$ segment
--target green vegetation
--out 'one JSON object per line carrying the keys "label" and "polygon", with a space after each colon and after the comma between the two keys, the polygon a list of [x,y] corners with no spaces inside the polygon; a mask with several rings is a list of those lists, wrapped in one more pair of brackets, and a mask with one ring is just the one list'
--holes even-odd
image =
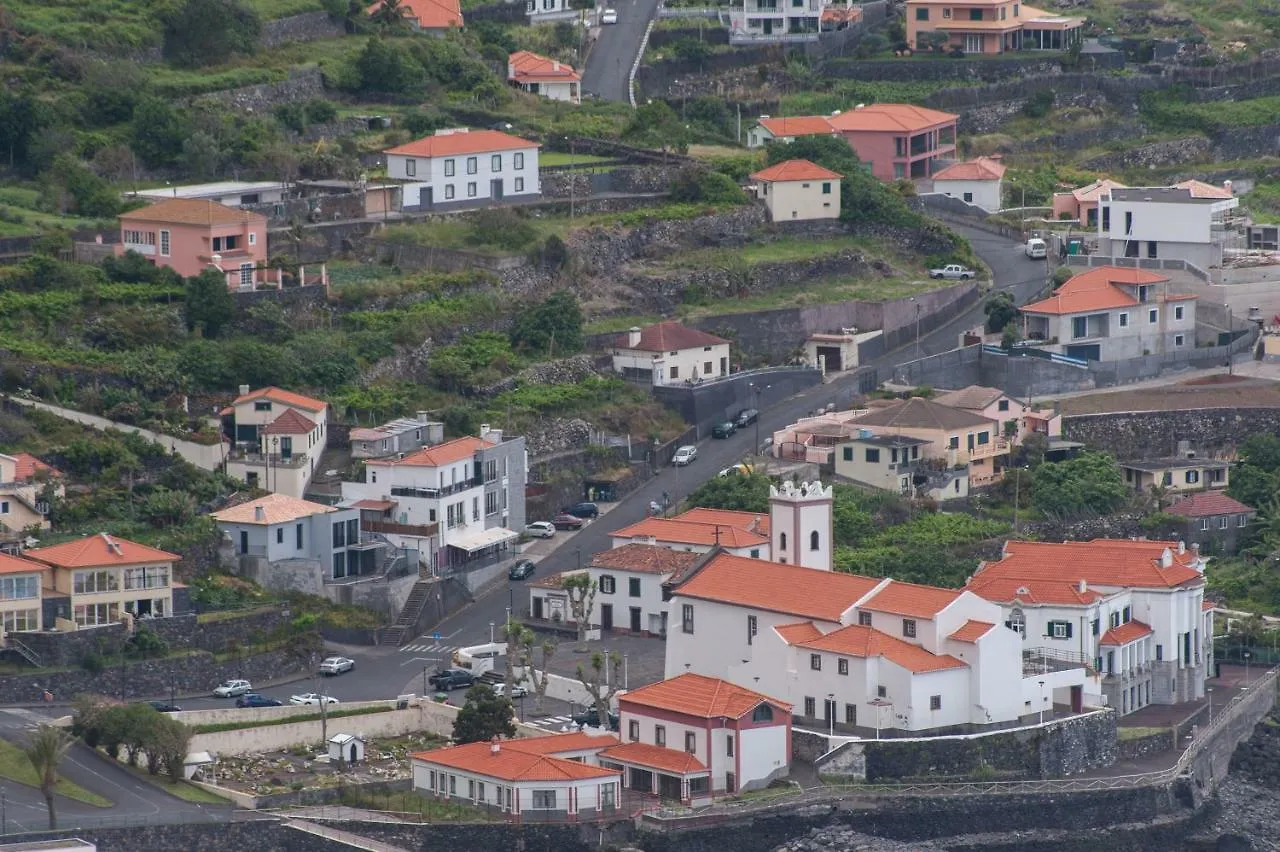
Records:
{"label": "green vegetation", "polygon": [[1238,127],[1261,126],[1280,121],[1280,95],[1237,101],[1194,102],[1186,91],[1172,89],[1158,92],[1145,93],[1140,99],[1140,113],[1153,129],[1174,132],[1219,133]]}
{"label": "green vegetation", "polygon": [[175,781],[171,778],[163,781],[158,776],[153,776],[139,767],[130,766],[126,763],[121,765],[125,770],[130,772],[139,779],[154,786],[160,790],[179,799],[195,804],[203,805],[226,806],[232,804],[231,801],[198,785],[185,780]]}
{"label": "green vegetation", "polygon": [[385,792],[364,790],[359,786],[346,786],[342,790],[339,802],[348,806],[372,810],[419,815],[427,822],[446,822],[453,823],[493,821],[496,817],[484,809],[452,800],[447,800],[424,796],[412,791]]}
{"label": "green vegetation", "polygon": [[[36,788],[40,788],[40,776],[22,749],[8,741],[0,740],[0,776],[25,786]],[[83,788],[66,779],[59,779],[56,788],[58,793],[69,798],[97,807],[112,807],[112,802],[97,794]]]}
{"label": "green vegetation", "polygon": [[1086,452],[1071,460],[1041,464],[1034,470],[1029,497],[1036,507],[1045,513],[1059,517],[1073,517],[1105,514],[1117,510],[1131,495],[1114,457],[1104,453]]}
{"label": "green vegetation", "polygon": [[509,698],[497,696],[488,684],[478,683],[467,691],[464,705],[459,711],[455,719],[452,736],[453,742],[459,744],[478,742],[486,742],[499,737],[509,739],[516,736],[511,702]]}
{"label": "green vegetation", "polygon": [[785,95],[780,99],[781,113],[787,115],[828,114],[853,108],[856,104],[886,103],[910,103],[921,104],[927,96],[940,90],[965,85],[954,80],[932,81],[895,81],[891,80],[857,81],[831,78],[827,79],[814,79],[799,92]]}
{"label": "green vegetation", "polygon": [[[205,734],[272,726],[320,720],[323,715],[318,711],[306,713],[240,722],[212,723],[192,726],[193,734]],[[327,709],[324,715],[329,720],[340,718],[365,716],[395,710],[392,705],[383,707],[348,709]]]}
{"label": "green vegetation", "polygon": [[1139,739],[1160,734],[1170,734],[1170,728],[1152,727],[1129,727],[1121,726],[1117,728],[1117,736],[1118,740],[1123,741]]}

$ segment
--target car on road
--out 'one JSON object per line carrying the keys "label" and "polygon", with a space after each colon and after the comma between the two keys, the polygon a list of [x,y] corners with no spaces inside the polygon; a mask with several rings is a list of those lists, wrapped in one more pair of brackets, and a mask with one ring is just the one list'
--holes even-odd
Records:
{"label": "car on road", "polygon": [[536,566],[532,561],[528,560],[521,560],[510,567],[508,576],[510,580],[522,580],[534,575]]}
{"label": "car on road", "polygon": [[335,675],[350,671],[354,668],[355,663],[353,659],[337,656],[325,658],[318,667],[318,672],[323,675]]}
{"label": "car on road", "polygon": [[965,280],[971,279],[975,277],[975,272],[959,264],[950,264],[943,267],[929,270],[930,277],[934,279]]}
{"label": "car on road", "polygon": [[290,697],[290,703],[294,705],[309,705],[334,704],[339,703],[338,699],[328,696],[315,693],[304,693],[302,694],[296,694]]}
{"label": "car on road", "polygon": [[697,448],[690,445],[678,447],[672,459],[673,466],[686,466],[696,459],[697,455]]}
{"label": "car on road", "polygon": [[[599,720],[598,711],[594,708],[582,713],[578,714],[572,717],[573,723],[578,726],[599,727]],[[612,711],[608,713],[608,720],[610,729],[616,731],[620,729],[620,719],[618,715]]]}
{"label": "car on road", "polygon": [[584,526],[585,522],[580,518],[568,513],[559,513],[550,521],[557,530],[579,530]]}
{"label": "car on road", "polygon": [[243,708],[278,707],[284,703],[277,699],[267,697],[259,693],[251,692],[238,697],[236,701],[236,707]]}
{"label": "car on road", "polygon": [[562,509],[561,512],[575,516],[584,519],[596,519],[599,515],[599,508],[594,502],[580,502]]}
{"label": "car on road", "polygon": [[736,424],[732,421],[724,421],[715,424],[712,429],[712,438],[724,439],[731,437],[736,431]]}
{"label": "car on road", "polygon": [[444,669],[434,674],[428,679],[431,686],[440,691],[445,691],[472,686],[476,680],[471,672],[464,669]]}
{"label": "car on road", "polygon": [[532,538],[552,538],[555,533],[555,526],[549,522],[543,521],[537,521],[527,524],[524,528],[524,534]]}
{"label": "car on road", "polygon": [[750,475],[753,471],[752,466],[746,463],[739,463],[721,470],[718,474],[718,477],[726,477],[734,475]]}
{"label": "car on road", "polygon": [[182,708],[178,705],[163,701],[155,700],[146,703],[157,711],[162,713],[181,712]]}
{"label": "car on road", "polygon": [[753,408],[747,408],[738,412],[734,420],[735,424],[737,428],[743,428],[757,421],[759,412]]}
{"label": "car on road", "polygon": [[1047,245],[1044,239],[1036,238],[1032,238],[1027,240],[1024,248],[1024,252],[1027,258],[1035,260],[1042,260],[1046,258],[1047,254]]}
{"label": "car on road", "polygon": [[[523,684],[513,684],[511,689],[510,698],[519,698],[529,695],[528,690]],[[495,696],[506,697],[506,690],[504,682],[495,685],[491,688]]]}
{"label": "car on road", "polygon": [[618,20],[618,14],[616,10],[607,8],[603,12],[601,16],[601,21],[602,25],[608,25],[617,24]]}
{"label": "car on road", "polygon": [[216,697],[235,697],[240,696],[252,691],[252,686],[249,681],[241,679],[228,680],[214,689],[212,694]]}

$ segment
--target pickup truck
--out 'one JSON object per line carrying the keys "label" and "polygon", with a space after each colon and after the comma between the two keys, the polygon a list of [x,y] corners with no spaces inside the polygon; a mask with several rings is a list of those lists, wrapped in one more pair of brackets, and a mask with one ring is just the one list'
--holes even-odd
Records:
{"label": "pickup truck", "polygon": [[975,277],[974,271],[958,264],[950,264],[941,268],[931,269],[929,272],[930,277],[934,279],[971,279]]}
{"label": "pickup truck", "polygon": [[429,680],[431,686],[440,691],[445,692],[459,688],[470,687],[476,682],[472,672],[462,669],[445,669],[431,676]]}

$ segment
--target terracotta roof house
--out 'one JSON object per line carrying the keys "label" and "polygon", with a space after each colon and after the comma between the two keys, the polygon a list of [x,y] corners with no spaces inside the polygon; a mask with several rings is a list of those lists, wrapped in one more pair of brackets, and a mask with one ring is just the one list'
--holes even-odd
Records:
{"label": "terracotta roof house", "polygon": [[795,159],[781,162],[751,175],[756,187],[756,197],[764,203],[772,221],[796,221],[839,218],[840,212],[841,174],[824,168],[807,160]]}
{"label": "terracotta roof house", "polygon": [[[460,7],[459,0],[400,0],[399,5],[402,17],[413,29],[423,31],[439,31],[462,28],[464,23]],[[382,8],[380,0],[367,8],[368,15],[374,15]]]}
{"label": "terracotta roof house", "polygon": [[997,213],[1003,206],[1003,176],[1006,168],[998,157],[979,157],[972,160],[954,163],[933,174],[933,191],[959,199],[990,213]]}
{"label": "terracotta roof house", "polygon": [[1052,214],[1055,219],[1072,219],[1091,229],[1097,226],[1098,204],[1101,197],[1113,188],[1124,188],[1125,184],[1109,179],[1099,179],[1085,186],[1065,192],[1054,193],[1052,204]]}
{"label": "terracotta roof house", "polygon": [[941,392],[931,399],[939,404],[968,411],[1001,423],[1005,434],[1019,444],[1028,434],[1039,433],[1052,440],[1061,438],[1062,415],[1049,408],[1030,406],[999,389],[975,385],[971,385],[954,391]]}
{"label": "terracotta roof house", "polygon": [[1149,270],[1101,265],[1075,275],[1048,297],[1020,308],[1024,339],[1037,342],[1040,348],[1084,361],[1112,361],[1195,348],[1196,296],[1170,290],[1169,277]]}
{"label": "terracotta roof house", "polygon": [[181,557],[165,551],[105,533],[99,533],[61,544],[25,551],[25,558],[48,565],[52,570],[46,581],[51,584],[44,592],[45,628],[74,629],[118,622],[128,619],[168,618],[175,614],[175,587],[181,589],[181,599],[176,602],[184,614],[187,608],[186,589],[172,581],[173,566]]}
{"label": "terracotta roof house", "polygon": [[261,214],[239,208],[227,207],[212,201],[195,199],[170,198],[119,215],[120,241],[114,249],[118,257],[129,251],[141,255],[156,266],[167,267],[184,277],[197,275],[208,268],[224,272],[230,289],[252,289],[260,281],[265,281],[267,253],[267,218]]}
{"label": "terracotta roof house", "polygon": [[65,494],[60,472],[30,453],[21,452],[10,455],[0,453],[0,542],[18,540],[25,531],[31,529],[45,530],[50,528],[48,496],[60,497]]}
{"label": "terracotta roof house", "polygon": [[937,171],[936,160],[951,159],[955,153],[957,115],[908,104],[868,104],[830,116],[830,124],[851,147],[863,163],[869,164],[872,175],[884,181],[929,178]]}
{"label": "terracotta roof house", "polygon": [[756,124],[748,133],[748,148],[756,148],[774,142],[788,143],[798,137],[821,135],[835,135],[835,130],[825,116],[807,116],[779,117],[761,116]]}
{"label": "terracotta roof house", "polygon": [[1180,538],[1206,554],[1232,554],[1236,553],[1256,520],[1258,511],[1228,496],[1224,491],[1214,490],[1193,494],[1177,500],[1165,512],[1181,519]]}
{"label": "terracotta roof house", "polygon": [[243,384],[236,399],[221,411],[226,435],[233,441],[233,448],[228,458],[227,473],[252,485],[300,499],[305,492],[327,444],[328,403],[304,395],[274,387],[252,390]]}
{"label": "terracotta roof house", "polygon": [[628,379],[656,386],[688,383],[721,378],[729,375],[730,341],[671,320],[642,328],[634,327],[616,339],[611,350],[614,371]]}
{"label": "terracotta roof house", "polygon": [[572,66],[529,51],[517,51],[508,56],[507,82],[524,91],[554,100],[564,101],[576,104],[581,104],[581,77]]}
{"label": "terracotta roof house", "polygon": [[402,204],[405,210],[416,211],[467,206],[487,206],[509,198],[529,198],[539,196],[538,160],[539,144],[504,132],[488,129],[447,128],[438,130],[432,135],[385,150],[388,178],[401,182]]}
{"label": "terracotta roof house", "polygon": [[12,633],[36,632],[43,629],[43,610],[42,587],[46,585],[49,566],[33,560],[0,552],[0,600],[0,638]]}

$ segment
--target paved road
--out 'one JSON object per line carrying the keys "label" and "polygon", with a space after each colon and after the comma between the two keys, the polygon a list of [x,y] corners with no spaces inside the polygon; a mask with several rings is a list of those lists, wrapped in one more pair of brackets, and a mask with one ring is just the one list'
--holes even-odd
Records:
{"label": "paved road", "polygon": [[618,11],[618,24],[601,26],[599,36],[588,58],[583,74],[583,91],[604,99],[627,102],[629,98],[629,77],[631,68],[640,49],[641,42],[649,22],[656,14],[660,0],[608,0],[603,4]]}

